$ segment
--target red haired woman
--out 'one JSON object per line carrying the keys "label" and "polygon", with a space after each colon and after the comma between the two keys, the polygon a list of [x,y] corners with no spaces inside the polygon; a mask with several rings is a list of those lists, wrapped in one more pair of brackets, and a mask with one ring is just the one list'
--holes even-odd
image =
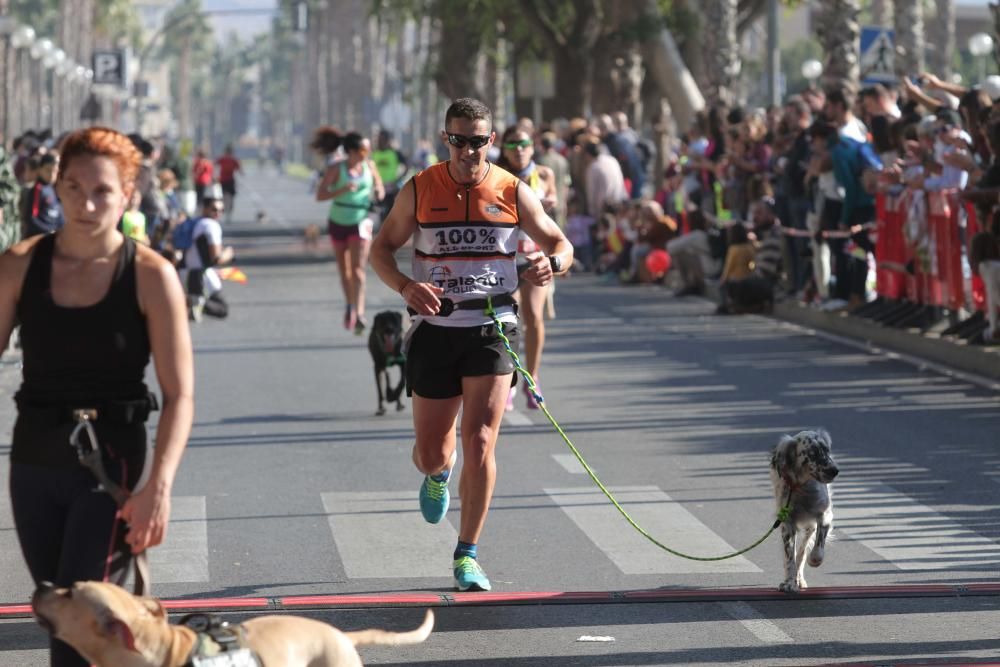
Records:
{"label": "red haired woman", "polygon": [[[133,192],[141,157],[129,139],[116,131],[96,127],[69,133],[60,146],[62,167],[55,188],[64,208],[65,224],[57,233],[30,238],[0,255],[0,349],[4,349],[16,320],[20,323],[24,380],[15,398],[18,410],[11,449],[10,490],[15,527],[32,579],[66,586],[78,580],[106,580],[122,583],[134,555],[163,541],[169,518],[171,486],[190,432],[193,409],[193,362],[184,295],[174,267],[154,251],[123,236],[116,227]],[[68,444],[75,425],[74,411],[85,408],[97,410],[93,423],[107,475],[130,494],[120,511],[107,493],[93,493],[95,478]],[[145,419],[157,406],[143,379],[151,355],[154,361],[163,404],[153,451],[148,453]],[[52,639],[51,664],[59,667],[88,665],[67,645]]]}

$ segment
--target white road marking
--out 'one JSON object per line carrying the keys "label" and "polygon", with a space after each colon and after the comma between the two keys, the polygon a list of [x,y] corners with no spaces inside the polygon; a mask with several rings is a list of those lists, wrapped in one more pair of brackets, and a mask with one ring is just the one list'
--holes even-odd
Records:
{"label": "white road marking", "polygon": [[[176,496],[171,499],[172,511],[165,542],[149,551],[150,572],[154,585],[166,583],[200,583],[209,581],[206,505],[205,496]],[[15,595],[15,600],[3,598],[0,602],[21,601],[29,598],[34,585],[23,559],[13,522],[9,494],[6,489],[0,495],[0,572],[4,573],[3,588],[5,595]],[[9,459],[4,455],[0,460],[0,479],[6,481],[9,477]]]}
{"label": "white road marking", "polygon": [[762,642],[767,644],[788,643],[794,643],[794,639],[785,633],[774,623],[766,618],[750,605],[741,601],[727,601],[718,603],[729,616],[736,620]]}
{"label": "white road marking", "polygon": [[513,426],[529,426],[533,423],[524,413],[517,409],[505,412],[503,419],[503,423]]}
{"label": "white road marking", "polygon": [[[663,551],[635,530],[599,490],[591,486],[580,487],[546,488],[545,492],[558,504],[567,515],[615,564],[625,574],[760,573],[760,568],[741,556],[722,561],[703,562],[683,559]],[[608,487],[611,492],[634,520],[655,538],[675,550],[698,556],[722,555],[737,550],[656,486]]]}
{"label": "white road marking", "polygon": [[166,537],[162,544],[149,550],[150,573],[154,584],[173,583],[200,583],[209,582],[207,511],[205,496],[173,496],[171,500],[171,515]]}
{"label": "white road marking", "polygon": [[428,525],[420,514],[416,487],[412,491],[374,492],[332,492],[320,494],[336,545],[348,577],[353,579],[368,578],[391,579],[408,578],[451,577],[449,550],[457,540],[457,533],[447,518],[437,525]]}
{"label": "white road marking", "polygon": [[[842,532],[879,555],[901,570],[951,570],[962,571],[988,569],[995,573],[1000,567],[1000,545],[969,530],[933,509],[914,500],[892,487],[876,482],[861,481],[845,482],[834,483],[834,532]],[[982,508],[976,507],[975,512],[981,512]]]}
{"label": "white road marking", "polygon": [[583,466],[573,454],[553,454],[552,458],[568,472],[572,474],[586,474],[586,470]]}

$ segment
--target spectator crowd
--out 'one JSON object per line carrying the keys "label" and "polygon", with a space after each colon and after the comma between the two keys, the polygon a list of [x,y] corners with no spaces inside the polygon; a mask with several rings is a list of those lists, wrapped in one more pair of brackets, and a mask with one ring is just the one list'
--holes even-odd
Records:
{"label": "spectator crowd", "polygon": [[[151,140],[135,134],[128,136],[143,157],[131,200],[119,223],[119,229],[129,237],[160,252],[175,264],[187,290],[190,319],[200,320],[202,313],[224,318],[229,311],[222,294],[221,281],[215,268],[232,261],[233,249],[223,246],[220,218],[235,197],[235,181],[242,168],[229,146],[213,163],[200,148],[189,160],[166,142]],[[6,214],[6,227],[17,227],[6,242],[56,232],[64,224],[62,209],[54,188],[59,168],[59,147],[61,139],[48,130],[29,131],[14,139],[10,156],[6,159],[0,198]]]}
{"label": "spectator crowd", "polygon": [[[963,269],[965,297],[960,304],[922,299],[921,307],[937,307],[959,321],[977,310],[968,285],[982,281],[978,333],[982,342],[1000,342],[997,313],[1000,296],[1000,219],[993,221],[1000,195],[1000,76],[989,76],[980,84],[967,89],[926,73],[916,80],[902,79],[897,86],[879,84],[807,90],[787,98],[782,106],[763,109],[714,106],[700,113],[663,156],[663,173],[653,174],[656,148],[630,128],[625,113],[556,120],[536,130],[529,119],[520,121],[535,137],[538,162],[555,170],[563,190],[558,220],[576,248],[577,265],[602,275],[608,282],[669,284],[677,297],[704,294],[708,285],[718,287],[721,314],[768,311],[777,299],[795,299],[819,309],[859,312],[885,301],[875,280],[882,270],[897,271],[904,279],[938,271],[930,219],[941,202],[950,202],[957,212],[950,224],[958,242],[951,251]],[[903,261],[875,260],[886,205],[902,207]],[[650,258],[662,250],[669,254],[669,271],[657,270]],[[893,298],[915,298],[904,291]]]}

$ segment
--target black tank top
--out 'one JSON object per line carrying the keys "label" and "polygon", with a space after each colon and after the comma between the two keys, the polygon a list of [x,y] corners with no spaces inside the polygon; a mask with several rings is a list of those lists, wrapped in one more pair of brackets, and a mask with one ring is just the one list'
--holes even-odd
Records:
{"label": "black tank top", "polygon": [[58,405],[81,401],[85,402],[139,399],[148,395],[143,375],[150,359],[150,348],[146,320],[139,307],[136,284],[135,243],[127,237],[120,252],[110,287],[101,302],[85,307],[62,307],[53,302],[50,284],[56,234],[45,236],[36,246],[26,274],[17,308],[23,357],[23,383],[16,397],[17,401],[43,405]]}

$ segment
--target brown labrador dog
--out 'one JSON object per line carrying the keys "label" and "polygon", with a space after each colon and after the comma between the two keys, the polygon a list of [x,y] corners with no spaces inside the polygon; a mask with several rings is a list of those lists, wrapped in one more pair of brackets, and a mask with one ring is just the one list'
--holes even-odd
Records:
{"label": "brown labrador dog", "polygon": [[[187,663],[198,638],[197,634],[188,627],[169,624],[164,607],[154,598],[138,597],[113,584],[97,582],[78,582],[70,588],[58,588],[44,582],[36,591],[31,602],[38,622],[57,638],[69,644],[96,667],[180,667]],[[240,625],[241,645],[255,653],[263,667],[357,667],[363,665],[355,647],[365,645],[403,645],[424,642],[433,628],[433,613],[428,609],[424,622],[416,630],[398,633],[378,629],[344,632],[322,622],[301,617],[272,615],[253,618]]]}

